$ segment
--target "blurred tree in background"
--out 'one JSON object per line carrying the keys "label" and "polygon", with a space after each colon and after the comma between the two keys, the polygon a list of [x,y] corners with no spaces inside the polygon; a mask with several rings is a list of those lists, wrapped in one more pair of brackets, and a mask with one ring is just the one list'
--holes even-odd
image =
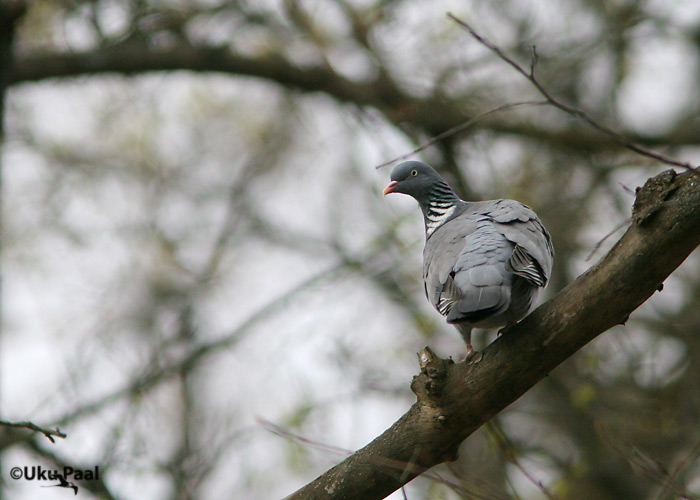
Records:
{"label": "blurred tree in background", "polygon": [[[389,172],[373,168],[478,115],[508,103],[540,99],[532,85],[446,18],[448,10],[467,20],[526,66],[536,44],[538,80],[553,94],[645,146],[686,161],[697,160],[700,149],[700,6],[694,1],[617,0],[418,2],[395,0],[219,1],[7,0],[0,2],[0,88],[5,93],[2,204],[3,327],[0,356],[0,417],[58,425],[69,437],[54,444],[26,430],[0,428],[2,498],[35,498],[37,484],[8,478],[12,466],[101,468],[101,480],[81,483],[83,498],[276,498],[292,492],[384,430],[415,400],[408,383],[417,369],[414,353],[428,343],[442,356],[461,354],[462,340],[424,300],[421,278],[422,220],[412,200],[380,197]],[[406,487],[407,498],[568,499],[650,499],[700,497],[700,264],[697,251],[631,319],[590,344],[464,443],[459,460]],[[552,107],[530,106],[494,113],[425,149],[417,156],[435,165],[466,199],[515,198],[533,207],[551,231],[557,252],[554,275],[545,295],[551,296],[597,260],[621,233],[597,243],[629,218],[634,188],[667,167],[621,148],[604,135]],[[493,338],[482,333],[477,348]]]}

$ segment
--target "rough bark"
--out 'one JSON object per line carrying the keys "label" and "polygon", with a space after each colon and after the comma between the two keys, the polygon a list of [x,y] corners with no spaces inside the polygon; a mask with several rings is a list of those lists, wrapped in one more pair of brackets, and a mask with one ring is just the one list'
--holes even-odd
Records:
{"label": "rough bark", "polygon": [[432,466],[455,459],[460,443],[483,424],[518,398],[556,367],[593,339],[613,326],[624,323],[636,308],[662,287],[663,282],[700,243],[700,175],[694,172],[679,174],[669,170],[650,179],[638,190],[630,227],[607,255],[598,263],[519,323],[507,331],[483,351],[483,358],[477,365],[455,364],[437,357],[427,348],[419,353],[421,373],[414,378],[412,386],[418,400],[400,419],[372,442],[287,498],[287,500],[334,499],[382,499]]}

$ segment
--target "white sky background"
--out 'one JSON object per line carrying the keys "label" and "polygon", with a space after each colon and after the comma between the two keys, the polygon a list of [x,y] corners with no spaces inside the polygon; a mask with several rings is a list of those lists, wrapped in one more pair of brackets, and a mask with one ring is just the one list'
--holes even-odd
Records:
{"label": "white sky background", "polygon": [[[239,123],[265,123],[281,100],[273,87],[251,80],[181,74],[131,78],[85,78],[70,82],[50,81],[13,87],[8,96],[7,139],[4,150],[3,299],[4,328],[0,358],[0,416],[49,424],[79,404],[91,401],[127,383],[147,357],[146,342],[121,316],[138,309],[145,290],[169,271],[155,242],[143,230],[144,214],[158,198],[161,225],[183,240],[183,259],[196,268],[203,260],[225,213],[223,190],[247,161],[247,145],[256,140]],[[407,387],[418,366],[414,356],[426,340],[410,330],[404,311],[388,302],[368,280],[346,273],[298,294],[276,314],[254,326],[240,343],[206,360],[197,371],[202,390],[211,393],[210,417],[221,427],[205,426],[214,439],[236,435],[208,489],[213,499],[225,491],[242,491],[279,499],[318,475],[297,474],[287,466],[289,444],[257,424],[256,417],[282,424],[304,403],[321,407],[302,428],[305,436],[340,448],[358,449],[383,431],[407,409],[414,398]],[[334,231],[336,210],[342,219],[342,239],[353,253],[360,256],[392,221],[404,220],[399,230],[407,242],[402,259],[415,265],[415,293],[420,295],[421,217],[412,199],[380,196],[390,170],[375,171],[373,166],[413,149],[403,136],[382,121],[360,123],[352,111],[310,95],[303,99],[283,173],[256,180],[245,198],[279,226],[323,241]],[[312,257],[256,238],[232,242],[222,265],[228,271],[198,298],[200,331],[211,340],[227,335],[263,306],[305,280],[337,264],[330,251]],[[105,429],[125,418],[145,443],[137,455],[123,458],[109,480],[114,492],[124,498],[168,498],[165,481],[151,465],[169,449],[175,393],[171,384],[164,384],[134,414],[121,403],[64,429],[70,436],[52,447],[69,460],[92,464],[101,458]],[[469,16],[476,27],[505,44],[511,35],[486,10],[461,1],[414,5],[399,12],[382,37],[389,58],[412,90],[427,89],[438,67],[466,60],[483,50],[459,30],[447,30],[446,11]],[[673,38],[646,43],[644,23],[639,26],[640,48],[619,97],[622,118],[639,132],[663,131],[682,110],[683,96],[697,91],[697,64],[689,48]],[[92,152],[109,151],[109,160],[92,175],[89,162],[72,172],[35,152],[23,139],[25,131],[56,150],[78,148],[88,159]],[[163,185],[144,189],[120,171],[128,159],[164,159]],[[518,166],[498,159],[518,156],[506,146],[489,154],[494,170],[472,168],[475,186],[486,192]],[[533,2],[522,9],[535,19],[534,41],[545,50],[551,35],[562,36],[549,2]],[[696,2],[655,2],[680,27],[700,17]],[[431,342],[444,354],[458,355],[463,347],[456,333],[434,317],[441,333]],[[330,54],[338,68],[352,77],[366,74],[368,66],[349,51]],[[591,245],[617,224],[604,209],[592,216]],[[37,498],[36,485],[18,481],[5,491],[8,499]],[[335,455],[307,449],[313,467],[319,474],[339,459]],[[632,188],[643,183],[648,171],[621,172],[621,182]],[[670,282],[659,300],[670,303],[682,290]],[[364,378],[398,393],[362,391]],[[171,174],[187,181],[186,196],[166,181]],[[80,48],[84,36],[76,26],[65,43]],[[17,454],[7,456],[3,466],[24,465],[30,458]],[[426,39],[448,49],[426,59]],[[343,366],[345,350],[364,363],[360,366]],[[320,3],[318,14],[333,23],[333,8]],[[41,498],[64,498],[65,491],[46,489]],[[584,17],[579,25],[583,37],[590,28]],[[673,347],[663,358],[673,365]],[[503,66],[504,80],[515,77]],[[580,257],[580,271],[591,265]],[[455,86],[469,74],[455,76]],[[134,453],[129,447],[116,453]],[[192,122],[206,129],[193,130]]]}

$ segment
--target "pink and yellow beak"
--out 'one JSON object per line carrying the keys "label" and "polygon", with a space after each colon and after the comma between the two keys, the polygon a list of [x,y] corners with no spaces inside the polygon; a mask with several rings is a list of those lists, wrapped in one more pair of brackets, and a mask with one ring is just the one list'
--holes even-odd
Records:
{"label": "pink and yellow beak", "polygon": [[398,184],[398,181],[393,181],[388,185],[387,185],[385,189],[383,191],[383,195],[386,196],[388,194],[392,193]]}

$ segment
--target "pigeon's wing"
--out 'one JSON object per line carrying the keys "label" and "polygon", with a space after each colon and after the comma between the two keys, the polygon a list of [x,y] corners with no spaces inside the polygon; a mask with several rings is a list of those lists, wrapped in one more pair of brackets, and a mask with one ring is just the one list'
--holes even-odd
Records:
{"label": "pigeon's wing", "polygon": [[426,297],[443,315],[447,314],[452,303],[460,294],[454,283],[455,267],[460,254],[464,250],[464,238],[478,229],[476,221],[462,215],[452,219],[441,226],[427,239],[423,255],[423,274]]}
{"label": "pigeon's wing", "polygon": [[[456,216],[441,226],[428,238],[424,251],[424,281],[427,298],[449,322],[466,322],[476,323],[491,317],[503,314],[511,307],[511,299],[516,302],[507,315],[521,317],[528,311],[536,293],[536,289],[545,285],[550,278],[553,256],[551,238],[533,211],[521,203],[511,200],[492,200],[465,204]],[[514,276],[520,276],[527,285],[518,287],[517,295],[513,295]]]}
{"label": "pigeon's wing", "polygon": [[514,274],[523,278],[533,286],[538,287],[545,287],[551,275],[554,254],[551,238],[549,234],[534,212],[528,206],[513,200],[496,200],[483,203],[482,212],[490,217],[496,224],[497,230],[509,241],[516,245],[507,263],[507,269]]}
{"label": "pigeon's wing", "polygon": [[510,295],[511,273],[506,270],[506,263],[513,251],[514,245],[496,230],[496,226],[488,215],[466,209],[459,215],[446,223],[433,233],[426,243],[424,251],[424,279],[427,298],[449,322],[468,321],[474,323],[502,312],[509,307]]}

